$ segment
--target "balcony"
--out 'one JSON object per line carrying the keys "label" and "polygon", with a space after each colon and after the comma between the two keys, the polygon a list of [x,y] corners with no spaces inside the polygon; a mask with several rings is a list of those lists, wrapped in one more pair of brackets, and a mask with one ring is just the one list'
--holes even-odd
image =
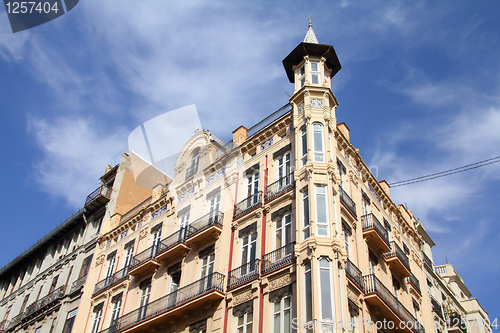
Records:
{"label": "balcony", "polygon": [[394,321],[396,327],[404,328],[404,331],[410,333],[423,333],[424,329],[418,321],[413,316],[399,301],[382,283],[375,275],[371,274],[369,275],[363,276],[365,291],[365,301],[373,307],[377,307],[384,318]]}
{"label": "balcony", "polygon": [[430,295],[431,300],[432,310],[434,312],[443,320],[444,320],[444,318],[441,306],[438,301],[431,296]]}
{"label": "balcony", "polygon": [[339,187],[339,193],[340,201],[343,203],[350,213],[352,213],[354,217],[357,217],[356,211],[356,207],[355,203],[351,198],[344,190],[342,187]]}
{"label": "balcony", "polygon": [[362,291],[364,291],[364,285],[362,273],[348,258],[345,267],[346,275],[354,284],[356,286]]}
{"label": "balcony", "polygon": [[263,275],[277,270],[290,264],[294,262],[295,257],[294,256],[294,250],[295,242],[286,245],[276,250],[266,254],[263,256],[262,265],[262,273]]}
{"label": "balcony", "polygon": [[73,294],[80,291],[84,286],[86,282],[88,276],[86,275],[85,275],[74,281],[71,287],[70,292],[69,294]]}
{"label": "balcony", "polygon": [[99,208],[103,206],[108,202],[109,202],[111,193],[111,188],[105,185],[102,185],[99,187],[90,194],[87,197],[85,202],[84,207],[89,210],[93,210]]}
{"label": "balcony", "polygon": [[105,290],[127,279],[128,279],[129,275],[128,276],[129,267],[126,267],[116,272],[110,276],[96,283],[92,297],[93,297]]}
{"label": "balcony", "polygon": [[233,220],[234,220],[242,216],[256,208],[262,205],[262,191],[259,191],[236,204],[234,207]]}
{"label": "balcony", "polygon": [[384,252],[388,252],[392,250],[391,249],[387,230],[383,227],[376,217],[371,213],[370,214],[364,215],[361,218],[363,225],[363,235],[371,240],[374,244],[376,246]]}
{"label": "balcony", "polygon": [[267,202],[289,191],[295,187],[294,175],[293,171],[287,175],[281,178],[277,181],[271,184],[266,187],[264,201]]}
{"label": "balcony", "polygon": [[431,269],[429,270],[434,270],[434,266],[432,260],[423,252],[422,251],[423,256],[423,260],[426,265]]}
{"label": "balcony", "polygon": [[421,291],[419,282],[417,278],[413,275],[412,275],[407,278],[407,284],[408,284],[416,291],[421,295]]}
{"label": "balcony", "polygon": [[209,213],[188,225],[187,229],[186,238],[186,243],[189,245],[193,245],[197,243],[201,243],[209,239],[213,238],[217,238],[222,231],[223,215],[222,211],[217,213],[215,211],[210,213]]}
{"label": "balcony", "polygon": [[389,266],[399,273],[404,277],[408,277],[412,276],[409,260],[407,256],[401,249],[395,241],[391,242],[392,247],[392,251],[388,252],[384,254],[385,259]]}
{"label": "balcony", "polygon": [[158,261],[161,261],[171,259],[179,255],[184,255],[189,251],[190,247],[185,241],[187,230],[186,228],[182,228],[164,239],[159,243],[155,259]]}
{"label": "balcony", "polygon": [[141,275],[146,272],[155,271],[160,265],[160,263],[154,259],[158,249],[158,246],[152,246],[147,249],[134,256],[131,261],[129,268],[129,274],[133,276]]}
{"label": "balcony", "polygon": [[228,278],[228,290],[248,282],[258,277],[260,270],[260,259],[255,259],[237,268],[230,271]]}
{"label": "balcony", "polygon": [[55,304],[62,298],[65,296],[66,286],[61,286],[60,288],[56,289],[44,297],[27,307],[23,314],[22,319],[29,317]]}
{"label": "balcony", "polygon": [[460,315],[456,313],[451,313],[447,321],[448,332],[467,333],[467,321],[460,316]]}
{"label": "balcony", "polygon": [[[10,331],[18,325],[20,324],[23,318],[24,313],[20,313],[5,324],[4,328],[4,332]],[[2,331],[3,330],[0,330],[1,333]]]}
{"label": "balcony", "polygon": [[179,289],[161,298],[151,302],[145,306],[139,308],[120,317],[108,328],[100,332],[102,333],[127,332],[143,332],[148,331],[153,327],[161,327],[157,325],[164,325],[167,320],[178,316],[182,317],[187,314],[194,313],[207,306],[207,302],[221,300],[224,298],[223,287],[225,276],[219,273],[215,272],[197,281]]}

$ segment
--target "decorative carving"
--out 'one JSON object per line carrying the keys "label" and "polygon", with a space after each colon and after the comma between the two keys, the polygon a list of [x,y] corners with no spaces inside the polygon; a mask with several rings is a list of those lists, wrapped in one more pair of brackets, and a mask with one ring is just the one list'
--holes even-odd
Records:
{"label": "decorative carving", "polygon": [[100,256],[96,258],[96,262],[95,267],[99,266],[100,265],[104,262],[105,255],[103,254],[101,255]]}
{"label": "decorative carving", "polygon": [[233,303],[234,305],[238,305],[253,299],[253,293],[251,289],[249,288],[241,292],[235,295],[234,294]]}
{"label": "decorative carving", "polygon": [[269,294],[269,301],[273,303],[279,303],[283,298],[284,297],[290,294],[291,294],[291,285],[290,285],[283,287],[274,291]]}
{"label": "decorative carving", "polygon": [[139,240],[141,240],[146,237],[147,237],[148,233],[146,228],[145,228],[141,230],[139,236]]}
{"label": "decorative carving", "polygon": [[290,274],[286,271],[285,274],[279,275],[273,279],[269,279],[269,290],[271,291],[276,290],[289,285],[293,282],[292,281]]}
{"label": "decorative carving", "polygon": [[249,301],[247,302],[242,304],[238,306],[233,308],[233,315],[236,317],[240,317],[248,313],[252,313],[253,311],[253,301]]}

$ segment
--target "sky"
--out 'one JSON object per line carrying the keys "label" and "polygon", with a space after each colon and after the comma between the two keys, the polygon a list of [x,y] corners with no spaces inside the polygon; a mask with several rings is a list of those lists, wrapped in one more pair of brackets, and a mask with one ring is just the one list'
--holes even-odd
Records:
{"label": "sky", "polygon": [[[402,1],[397,0],[339,1],[258,1],[82,0],[73,10],[57,19],[29,30],[12,34],[4,7],[0,5],[0,140],[2,147],[0,190],[1,223],[0,246],[0,267],[6,264],[83,206],[86,196],[96,188],[107,164],[116,165],[127,146],[127,135],[143,122],[165,112],[191,104],[196,104],[202,125],[224,141],[230,140],[232,131],[241,125],[251,126],[286,103],[293,90],[281,62],[304,38],[310,15],[319,43],[333,45],[343,67],[332,81],[332,89],[339,103],[337,114],[338,122],[345,122],[351,130],[351,141],[378,178],[394,182],[454,168],[500,155],[500,2],[491,0]],[[398,204],[405,204],[424,225],[436,244],[433,251],[435,264],[452,263],[472,293],[489,313],[491,319],[500,316],[498,297],[500,290],[500,233],[498,207],[500,203],[500,162],[477,169],[434,180],[391,189],[391,197]]]}

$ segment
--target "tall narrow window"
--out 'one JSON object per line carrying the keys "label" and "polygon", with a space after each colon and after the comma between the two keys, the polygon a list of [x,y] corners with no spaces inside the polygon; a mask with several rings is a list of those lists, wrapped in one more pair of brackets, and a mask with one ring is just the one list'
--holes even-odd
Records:
{"label": "tall narrow window", "polygon": [[215,255],[213,247],[210,247],[202,251],[201,250],[199,255],[201,260],[200,279],[204,279],[200,285],[201,289],[207,289],[211,287],[213,278],[212,276],[214,269],[214,265]]}
{"label": "tall narrow window", "polygon": [[291,333],[291,295],[287,295],[280,299],[282,300],[277,300],[271,304],[273,308],[273,333]]}
{"label": "tall narrow window", "polygon": [[191,166],[193,170],[193,174],[197,172],[198,170],[199,161],[200,153],[199,149],[196,149],[191,158]]}
{"label": "tall narrow window", "polygon": [[236,330],[237,333],[252,333],[253,319],[253,312],[246,312],[237,317]]}
{"label": "tall narrow window", "polygon": [[181,236],[184,236],[185,233],[189,224],[190,216],[190,206],[188,206],[180,211],[178,215],[179,223],[179,229],[181,232]]}
{"label": "tall narrow window", "polygon": [[323,140],[324,142],[323,129],[323,125],[319,123],[314,123],[313,126],[314,156],[314,161],[317,162],[323,162],[325,161],[324,154],[324,147]]}
{"label": "tall narrow window", "polygon": [[250,198],[249,206],[257,203],[259,199],[257,195],[256,195],[259,191],[259,171],[247,176],[247,197]]}
{"label": "tall narrow window", "polygon": [[126,245],[125,248],[125,256],[124,263],[123,267],[125,268],[129,266],[131,262],[133,256],[134,250],[134,241],[132,241]]}
{"label": "tall narrow window", "polygon": [[332,301],[332,286],[331,265],[329,260],[324,257],[319,258],[320,280],[320,291],[319,295],[321,299],[321,319],[331,321],[334,319]]}
{"label": "tall narrow window", "polygon": [[108,255],[107,259],[107,263],[106,278],[110,277],[113,273],[116,260],[116,255],[113,253],[112,255]]}
{"label": "tall narrow window", "polygon": [[301,128],[301,166],[304,166],[307,162],[307,130],[305,126]]}
{"label": "tall narrow window", "polygon": [[64,325],[62,333],[71,333],[73,327],[77,312],[77,309],[74,309],[67,314],[67,318]]}
{"label": "tall narrow window", "polygon": [[302,192],[302,199],[303,219],[303,227],[302,229],[303,239],[307,239],[310,235],[310,224],[309,209],[309,205],[308,188],[306,187]]}
{"label": "tall narrow window", "polygon": [[282,188],[290,184],[292,180],[288,176],[291,172],[290,152],[288,152],[283,154],[283,155],[276,159],[275,163],[276,167],[276,179],[280,181],[280,188]]}
{"label": "tall narrow window", "polygon": [[79,278],[81,278],[88,275],[88,273],[90,269],[93,256],[94,255],[90,255],[90,256],[84,259],[83,261],[79,275]]}
{"label": "tall narrow window", "polygon": [[242,243],[241,258],[241,266],[242,264],[241,275],[243,276],[246,274],[252,273],[256,270],[255,264],[257,245],[257,233],[255,230],[245,235],[241,239]]}
{"label": "tall narrow window", "polygon": [[292,223],[292,218],[291,214],[285,214],[281,219],[276,220],[276,227],[275,250],[291,243]]}
{"label": "tall narrow window", "polygon": [[140,296],[138,316],[138,320],[141,320],[145,318],[147,313],[147,308],[149,303],[149,299],[151,290],[151,278],[148,278],[140,283],[139,286],[140,292]]}
{"label": "tall narrow window", "polygon": [[217,217],[219,213],[220,195],[221,194],[216,194],[218,195],[214,195],[208,198],[208,208],[209,218],[213,220]]}
{"label": "tall narrow window", "polygon": [[329,236],[328,211],[326,193],[326,185],[315,185],[316,212],[317,230],[317,234],[320,236]]}
{"label": "tall narrow window", "polygon": [[311,83],[314,84],[319,84],[320,82],[320,67],[318,62],[312,61],[310,62],[311,78]]}
{"label": "tall narrow window", "polygon": [[114,327],[119,317],[120,312],[122,304],[122,293],[119,294],[115,296],[113,296],[111,301],[112,305],[112,309],[110,321],[110,327]]}
{"label": "tall narrow window", "polygon": [[365,196],[367,195],[363,192],[364,195],[362,197],[362,205],[363,215],[369,214],[370,212],[370,208],[369,210],[370,205],[370,201]]}
{"label": "tall narrow window", "polygon": [[343,239],[344,243],[344,247],[346,250],[348,258],[349,259],[351,255],[350,254],[350,238],[352,234],[352,230],[350,227],[347,223],[347,222],[342,219],[341,218],[342,223]]}
{"label": "tall narrow window", "polygon": [[369,268],[370,274],[372,274],[375,276],[377,276],[377,272],[378,258],[370,249],[369,252]]}
{"label": "tall narrow window", "polygon": [[55,276],[52,281],[51,286],[49,292],[49,294],[53,292],[56,288],[59,276]]}
{"label": "tall narrow window", "polygon": [[337,163],[338,171],[341,179],[340,186],[343,188],[341,189],[345,189],[345,181],[346,169],[344,165],[338,160],[337,159]]}
{"label": "tall narrow window", "polygon": [[312,309],[312,284],[311,267],[311,263],[310,261],[306,261],[304,267],[304,272],[305,280],[304,278],[305,289],[305,293],[303,301],[304,301],[305,309],[305,319],[307,323],[312,322],[313,318]]}
{"label": "tall narrow window", "polygon": [[93,308],[93,317],[91,329],[90,333],[98,333],[101,320],[102,314],[103,303],[101,303]]}
{"label": "tall narrow window", "polygon": [[300,87],[304,86],[305,82],[305,67],[304,65],[300,67],[299,71],[299,75]]}
{"label": "tall narrow window", "polygon": [[23,313],[26,307],[30,295],[29,294],[24,297],[22,305],[20,310],[19,313]]}
{"label": "tall narrow window", "polygon": [[162,227],[160,224],[159,226],[152,228],[151,235],[151,245],[153,253],[153,255],[155,254],[161,240],[161,235]]}
{"label": "tall narrow window", "polygon": [[178,299],[178,291],[180,284],[182,272],[181,269],[181,264],[180,262],[170,267],[169,266],[168,273],[169,277],[168,286],[168,302],[169,306],[175,306],[176,303]]}

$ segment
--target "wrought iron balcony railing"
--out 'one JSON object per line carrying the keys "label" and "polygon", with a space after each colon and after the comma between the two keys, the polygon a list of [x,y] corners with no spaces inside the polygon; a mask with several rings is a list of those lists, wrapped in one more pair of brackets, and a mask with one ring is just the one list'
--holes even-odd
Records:
{"label": "wrought iron balcony railing", "polygon": [[132,258],[129,268],[129,272],[131,270],[135,267],[145,262],[150,259],[153,259],[154,257],[157,253],[158,249],[158,245],[154,245],[139,253]]}
{"label": "wrought iron balcony railing", "polygon": [[222,227],[223,216],[223,212],[214,212],[209,213],[193,222],[193,223],[189,224],[187,228],[186,238],[189,238],[198,233],[210,227],[211,226],[216,225]]}
{"label": "wrought iron balcony railing", "polygon": [[345,267],[347,276],[355,282],[361,289],[362,290],[364,290],[364,285],[362,273],[348,258]]}
{"label": "wrought iron balcony railing", "polygon": [[426,265],[428,265],[428,267],[432,270],[434,270],[434,266],[432,260],[423,252],[422,251],[423,256],[423,260]]}
{"label": "wrought iron balcony railing", "polygon": [[448,329],[449,328],[457,328],[461,330],[462,332],[467,333],[467,321],[463,319],[460,315],[456,313],[453,313],[449,315],[447,322]]}
{"label": "wrought iron balcony railing", "polygon": [[344,190],[340,185],[339,190],[339,195],[341,202],[345,204],[349,211],[355,216],[357,216],[355,203],[352,199]]}
{"label": "wrought iron balcony railing", "polygon": [[391,257],[396,256],[403,262],[406,267],[410,270],[410,265],[409,260],[407,256],[401,249],[396,242],[392,241],[391,244],[392,251],[390,252],[385,253],[384,256],[387,258]]}
{"label": "wrought iron balcony railing", "polygon": [[365,295],[375,293],[397,314],[402,321],[406,323],[406,327],[411,329],[417,333],[423,333],[424,329],[420,323],[417,320],[400,302],[383,284],[374,274],[372,274],[363,276],[364,283],[365,289]]}
{"label": "wrought iron balcony railing", "polygon": [[407,281],[420,293],[421,293],[420,284],[418,279],[413,275],[409,277],[408,276]]}
{"label": "wrought iron balcony railing", "polygon": [[85,203],[85,206],[96,199],[98,196],[102,196],[108,199],[110,198],[111,192],[111,188],[105,185],[101,185],[95,190],[87,196]]}
{"label": "wrought iron balcony railing", "polygon": [[87,279],[88,275],[84,275],[73,282],[70,290],[70,294],[72,294],[76,292],[82,288],[84,286]]}
{"label": "wrought iron balcony railing", "polygon": [[94,295],[120,282],[128,278],[128,274],[129,268],[128,266],[116,272],[110,276],[96,283],[93,294]]}
{"label": "wrought iron balcony railing", "polygon": [[260,268],[260,259],[255,259],[229,272],[228,281],[228,290],[236,286],[240,285],[253,279],[259,276]]}
{"label": "wrought iron balcony railing", "polygon": [[252,195],[241,201],[234,206],[234,210],[233,219],[235,219],[243,215],[249,211],[261,205],[262,203],[262,191],[258,191],[258,192]]}
{"label": "wrought iron balcony railing", "polygon": [[433,311],[443,320],[444,320],[444,318],[441,305],[440,304],[434,297],[430,296],[431,300],[432,310]]}
{"label": "wrought iron balcony railing", "polygon": [[282,177],[277,181],[267,186],[265,192],[265,196],[264,201],[266,202],[295,187],[294,175],[293,171],[287,175],[283,177]]}
{"label": "wrought iron balcony railing", "polygon": [[133,326],[138,323],[145,320],[164,313],[186,302],[201,296],[209,292],[216,291],[223,292],[223,287],[225,276],[217,272],[215,272],[197,281],[179,289],[163,297],[149,303],[139,308],[120,317],[107,329],[100,332],[103,333],[112,333],[120,331]]}
{"label": "wrought iron balcony railing", "polygon": [[262,275],[287,265],[294,261],[294,250],[295,242],[293,242],[264,255],[263,257],[262,270]]}
{"label": "wrought iron balcony railing", "polygon": [[32,314],[38,311],[46,306],[48,306],[56,302],[63,297],[64,297],[66,289],[66,286],[62,286],[50,293],[36,302],[27,307],[23,315],[23,318],[27,317]]}
{"label": "wrought iron balcony railing", "polygon": [[377,233],[389,244],[389,238],[387,230],[386,230],[372,212],[371,214],[366,214],[361,217],[363,225],[363,231],[369,229],[374,228]]}
{"label": "wrought iron balcony railing", "polygon": [[182,242],[184,242],[186,238],[187,228],[181,228],[181,229],[162,240],[159,243],[157,251],[155,255],[158,255],[167,250]]}

